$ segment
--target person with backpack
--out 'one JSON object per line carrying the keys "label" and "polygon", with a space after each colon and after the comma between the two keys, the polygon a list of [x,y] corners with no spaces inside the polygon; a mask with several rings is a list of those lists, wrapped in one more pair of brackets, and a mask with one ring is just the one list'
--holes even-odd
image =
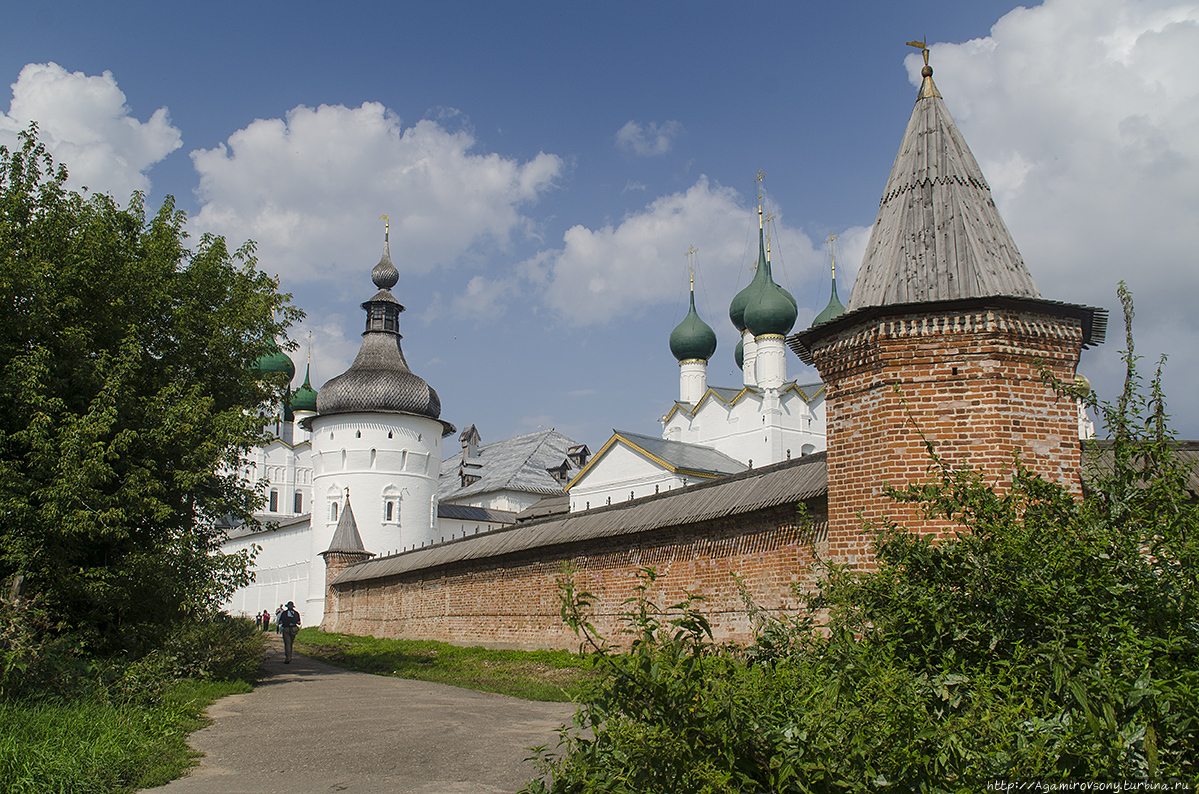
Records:
{"label": "person with backpack", "polygon": [[291,660],[294,639],[300,628],[301,618],[293,602],[289,601],[286,605],[286,609],[281,613],[278,620],[284,643],[285,664],[289,664]]}

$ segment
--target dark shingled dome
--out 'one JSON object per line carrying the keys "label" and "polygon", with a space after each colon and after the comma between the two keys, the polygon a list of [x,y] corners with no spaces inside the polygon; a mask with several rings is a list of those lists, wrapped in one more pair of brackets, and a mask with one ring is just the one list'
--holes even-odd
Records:
{"label": "dark shingled dome", "polygon": [[369,332],[364,335],[362,347],[356,359],[346,372],[328,381],[317,395],[317,410],[320,415],[357,412],[400,412],[439,420],[441,405],[437,393],[421,378],[410,371],[400,347],[400,338],[398,334],[384,332]]}
{"label": "dark shingled dome", "polygon": [[328,381],[317,395],[316,406],[318,415],[364,412],[388,412],[408,414],[439,420],[441,408],[439,396],[423,379],[411,372],[400,346],[399,315],[404,309],[389,291],[398,280],[398,272],[391,260],[386,237],[382,258],[372,271],[372,279],[379,290],[372,298],[362,304],[367,316],[366,329],[358,356],[346,372]]}

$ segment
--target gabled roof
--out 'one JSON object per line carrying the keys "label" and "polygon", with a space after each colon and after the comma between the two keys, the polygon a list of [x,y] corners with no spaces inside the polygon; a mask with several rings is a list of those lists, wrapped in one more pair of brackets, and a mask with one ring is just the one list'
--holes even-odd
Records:
{"label": "gabled roof", "polygon": [[[728,405],[734,405],[748,395],[762,394],[762,390],[755,387],[744,386],[737,388],[709,386],[707,390],[697,403],[693,404],[679,401],[675,402],[667,413],[660,421],[666,422],[678,411],[685,412],[694,416],[709,398],[718,400]],[[825,387],[822,382],[802,385],[792,381],[786,383],[778,390],[781,395],[789,391],[794,391],[806,402],[810,402],[823,393]]]}
{"label": "gabled roof", "polygon": [[349,566],[332,583],[341,584],[403,574],[468,560],[480,560],[520,552],[695,523],[822,497],[826,491],[825,452],[811,455],[698,484],[617,504],[521,524],[401,553]]}
{"label": "gabled roof", "polygon": [[567,449],[579,443],[552,429],[548,429],[476,447],[479,455],[468,459],[472,476],[479,476],[478,480],[462,487],[458,469],[464,460],[461,452],[442,461],[439,478],[438,500],[445,501],[476,494],[504,490],[510,490],[541,494],[563,493],[563,485],[545,470],[562,463],[567,457]]}
{"label": "gabled roof", "polygon": [[712,447],[632,433],[625,431],[613,430],[614,434],[592,459],[566,487],[567,492],[594,468],[612,447],[621,443],[672,473],[703,478],[709,478],[746,471],[747,466]]}
{"label": "gabled roof", "polygon": [[933,83],[929,67],[894,162],[867,249],[846,307],[849,313],[864,307],[994,296],[1040,298],[1040,294],[992,198],[988,183]]}

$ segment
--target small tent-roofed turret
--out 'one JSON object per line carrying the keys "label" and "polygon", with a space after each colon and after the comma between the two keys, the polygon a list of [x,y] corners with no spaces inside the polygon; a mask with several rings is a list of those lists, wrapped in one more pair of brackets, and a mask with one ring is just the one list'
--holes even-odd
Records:
{"label": "small tent-roofed turret", "polygon": [[879,212],[847,306],[849,312],[866,307],[995,296],[1041,298],[1040,293],[997,209],[984,176],[934,83],[925,47],[922,85],[881,199]]}
{"label": "small tent-roofed turret", "polygon": [[329,547],[323,554],[353,554],[357,553],[369,556],[375,556],[366,550],[358,530],[347,489],[344,507],[342,511],[335,531]]}

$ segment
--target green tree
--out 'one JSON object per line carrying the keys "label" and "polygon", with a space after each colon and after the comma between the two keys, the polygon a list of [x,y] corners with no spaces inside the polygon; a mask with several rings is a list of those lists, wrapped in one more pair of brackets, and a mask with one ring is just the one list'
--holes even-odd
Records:
{"label": "green tree", "polygon": [[148,219],[140,193],[123,209],[106,195],[85,196],[65,189],[66,168],[53,162],[31,126],[17,151],[0,148],[0,447],[0,582],[18,581],[69,630],[83,632],[91,648],[136,650],[144,639],[183,615],[210,610],[247,578],[247,559],[215,555],[220,536],[214,522],[223,515],[248,518],[259,497],[235,476],[239,454],[261,439],[267,407],[287,384],[256,381],[249,368],[300,315],[272,279],[256,271],[251,242],[230,253],[222,238],[205,235],[193,251],[185,247],[184,217],[170,198]]}

